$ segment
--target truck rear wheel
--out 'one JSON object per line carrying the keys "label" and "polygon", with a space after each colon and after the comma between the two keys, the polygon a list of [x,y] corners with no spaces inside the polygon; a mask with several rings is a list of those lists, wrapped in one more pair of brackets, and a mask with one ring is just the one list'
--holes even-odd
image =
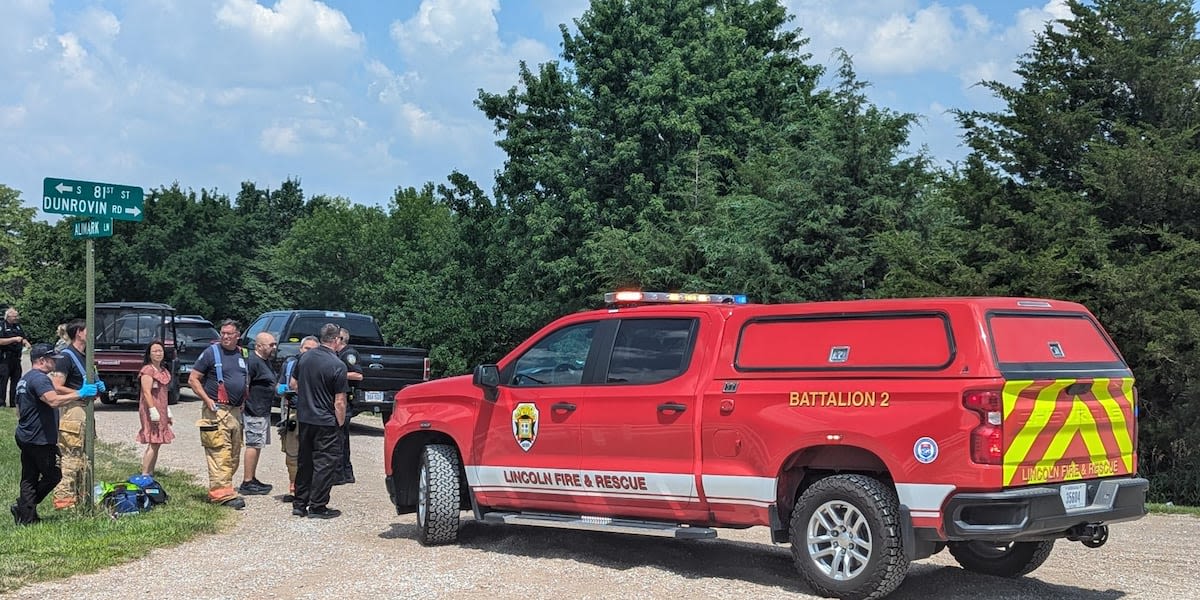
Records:
{"label": "truck rear wheel", "polygon": [[884,597],[898,587],[906,575],[909,564],[902,547],[898,500],[894,490],[879,481],[865,475],[843,474],[824,478],[811,485],[798,500],[791,519],[790,534],[793,558],[798,570],[810,587],[820,595],[848,600],[865,600]]}
{"label": "truck rear wheel", "polygon": [[1054,540],[1032,542],[1017,542],[1003,543],[980,541],[950,542],[948,546],[949,551],[964,569],[979,573],[1003,577],[1019,577],[1034,571],[1046,561],[1054,545]]}
{"label": "truck rear wheel", "polygon": [[98,398],[102,404],[107,405],[111,405],[116,404],[117,398],[110,392],[104,392],[106,393],[99,394]]}
{"label": "truck rear wheel", "polygon": [[456,542],[459,528],[460,500],[459,458],[456,450],[453,446],[442,444],[432,444],[425,447],[422,453],[418,481],[417,525],[419,542],[425,546],[451,543]]}

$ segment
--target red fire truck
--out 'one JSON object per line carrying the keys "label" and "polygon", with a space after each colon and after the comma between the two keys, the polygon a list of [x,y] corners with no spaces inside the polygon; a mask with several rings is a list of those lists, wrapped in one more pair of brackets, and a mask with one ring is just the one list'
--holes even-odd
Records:
{"label": "red fire truck", "polygon": [[911,562],[947,549],[965,569],[1000,576],[1023,576],[1043,564],[1058,539],[1099,547],[1108,539],[1108,524],[1142,518],[1148,482],[1136,475],[1137,402],[1133,376],[1113,342],[1087,308],[1069,301],[1016,298],[936,298],[758,305],[732,295],[621,292],[606,295],[607,308],[565,316],[546,326],[495,364],[480,365],[472,374],[411,386],[398,393],[384,443],[387,488],[398,513],[416,512],[419,538],[424,545],[455,542],[462,509],[484,522],[612,531],[682,538],[715,538],[718,528],[769,527],[773,542],[790,543],[797,570],[814,591],[827,596],[858,599],[884,597],[900,585]]}

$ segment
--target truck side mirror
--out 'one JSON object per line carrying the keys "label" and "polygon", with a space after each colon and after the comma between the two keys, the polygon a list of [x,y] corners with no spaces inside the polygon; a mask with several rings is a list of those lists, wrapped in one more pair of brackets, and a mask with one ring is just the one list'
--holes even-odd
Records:
{"label": "truck side mirror", "polygon": [[493,364],[486,364],[475,367],[473,374],[473,384],[483,389],[485,401],[495,402],[498,396],[498,387],[500,382],[499,369],[497,365]]}

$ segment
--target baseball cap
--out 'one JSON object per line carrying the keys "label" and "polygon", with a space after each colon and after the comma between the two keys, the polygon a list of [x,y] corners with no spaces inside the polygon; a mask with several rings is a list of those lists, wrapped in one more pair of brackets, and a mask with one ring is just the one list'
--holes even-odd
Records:
{"label": "baseball cap", "polygon": [[55,351],[54,345],[47,343],[39,343],[32,346],[30,352],[30,360],[34,361],[44,357],[58,360],[62,355]]}

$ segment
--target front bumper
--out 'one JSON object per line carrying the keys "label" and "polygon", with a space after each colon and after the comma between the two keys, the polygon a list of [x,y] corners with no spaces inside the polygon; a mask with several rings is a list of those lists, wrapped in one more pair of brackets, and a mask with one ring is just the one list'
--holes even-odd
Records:
{"label": "front bumper", "polygon": [[[1143,478],[1107,478],[1048,485],[1025,487],[990,493],[963,493],[950,496],[944,509],[946,537],[951,540],[1025,541],[1063,537],[1072,527],[1092,523],[1108,524],[1138,519],[1146,514],[1145,500],[1150,482]],[[1086,503],[1082,507],[1070,509],[1064,507],[1061,491],[1065,485],[1086,484]]]}

